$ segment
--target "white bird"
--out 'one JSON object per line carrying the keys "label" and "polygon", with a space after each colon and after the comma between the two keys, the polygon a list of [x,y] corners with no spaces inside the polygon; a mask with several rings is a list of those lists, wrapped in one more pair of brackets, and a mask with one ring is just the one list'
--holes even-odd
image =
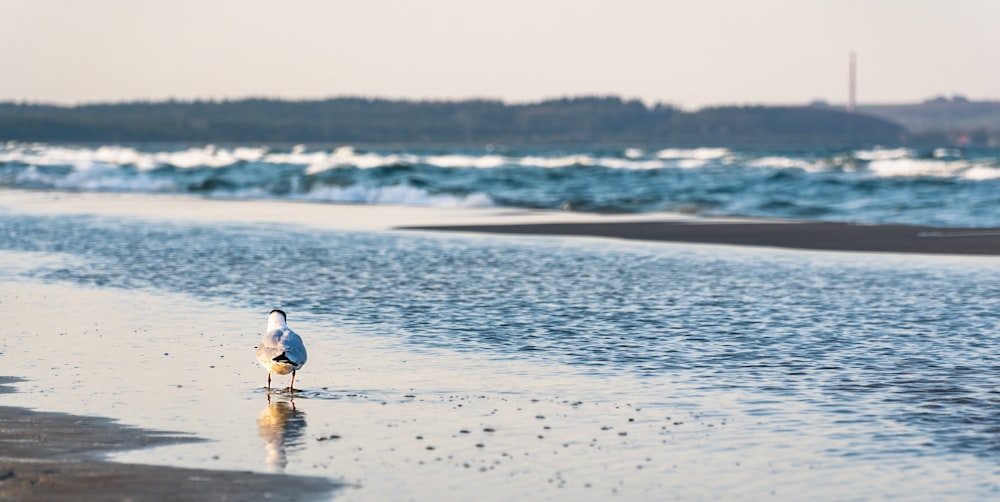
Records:
{"label": "white bird", "polygon": [[270,391],[271,372],[283,375],[291,373],[292,377],[289,388],[290,392],[294,392],[294,382],[296,371],[302,368],[307,359],[307,353],[301,337],[287,326],[286,315],[282,310],[274,309],[269,313],[266,331],[256,351],[257,359],[264,368],[268,370],[267,387]]}

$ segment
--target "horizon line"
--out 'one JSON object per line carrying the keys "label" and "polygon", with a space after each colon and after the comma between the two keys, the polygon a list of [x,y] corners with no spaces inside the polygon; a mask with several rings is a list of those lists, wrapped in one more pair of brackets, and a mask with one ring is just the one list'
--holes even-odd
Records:
{"label": "horizon line", "polygon": [[[101,100],[66,102],[23,99],[0,99],[0,105],[39,106],[48,106],[64,108],[78,108],[92,106],[106,106],[138,104],[191,103],[218,103],[260,100],[295,103],[318,102],[351,99],[400,103],[464,103],[487,102],[500,103],[505,106],[528,106],[563,100],[594,99],[618,99],[624,102],[639,101],[648,109],[664,106],[683,111],[697,111],[707,109],[737,107],[825,107],[837,109],[848,109],[848,103],[833,102],[818,98],[805,102],[768,102],[758,101],[724,102],[696,107],[685,107],[666,101],[651,101],[636,97],[627,97],[620,94],[594,94],[565,95],[525,100],[510,100],[492,97],[469,97],[441,98],[427,97],[415,98],[352,94],[331,95],[323,97],[284,97],[260,94],[250,94],[241,96],[180,98],[176,97],[156,98],[124,98],[120,100]],[[907,106],[927,104],[937,102],[983,104],[1000,104],[1000,98],[973,99],[960,94],[947,95],[942,93],[919,101],[865,102],[856,103],[858,108],[888,106]]]}

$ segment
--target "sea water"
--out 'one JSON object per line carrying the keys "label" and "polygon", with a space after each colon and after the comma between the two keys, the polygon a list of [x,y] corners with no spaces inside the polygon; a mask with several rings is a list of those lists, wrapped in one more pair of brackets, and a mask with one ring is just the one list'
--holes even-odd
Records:
{"label": "sea water", "polygon": [[63,145],[0,143],[0,187],[81,191],[191,194],[217,198],[267,199],[364,204],[395,204],[446,207],[506,207],[604,213],[684,212],[697,215],[772,217],[869,223],[898,223],[969,227],[1000,226],[997,195],[1000,191],[1000,151],[993,149],[804,149],[508,147],[502,146],[437,148],[220,146]]}
{"label": "sea water", "polygon": [[[413,232],[338,231],[287,225],[154,221],[123,217],[5,212],[0,217],[3,280],[8,284],[66,285],[81,293],[51,293],[50,301],[66,307],[93,291],[115,300],[93,313],[93,327],[58,333],[40,347],[21,330],[6,333],[0,361],[18,361],[3,372],[32,378],[49,407],[108,415],[139,425],[198,434],[212,442],[124,455],[129,461],[331,476],[351,484],[346,498],[603,498],[621,494],[629,499],[765,497],[835,499],[892,498],[995,498],[1000,490],[1000,361],[1000,264],[995,259],[810,252],[560,238],[480,237]],[[310,362],[297,380],[298,398],[262,393],[263,371],[253,366],[253,349],[270,306],[283,307],[310,347]],[[142,320],[134,330],[101,320],[104,309]],[[175,326],[155,336],[139,329],[152,324]],[[18,305],[11,285],[4,305]]]}
{"label": "sea water", "polygon": [[[455,235],[379,230],[340,230],[284,216],[281,225],[264,218],[273,200],[301,202],[304,215],[330,204],[536,209],[578,213],[652,214],[668,210],[699,216],[758,216],[835,221],[1000,227],[1000,153],[994,150],[744,150],[721,148],[420,148],[0,144],[0,186],[20,194],[0,209],[0,374],[29,378],[4,404],[113,417],[128,424],[195,435],[208,441],[115,455],[120,461],[327,476],[349,485],[335,495],[347,499],[513,499],[816,498],[992,499],[1000,492],[1000,362],[1000,264],[994,258],[815,252],[565,238]],[[309,347],[310,361],[295,381],[300,392],[265,392],[253,351],[270,307],[283,307]],[[151,208],[131,216],[110,197],[99,214],[60,200],[68,192],[124,193]],[[204,200],[231,206],[261,200],[260,222],[175,216],[206,211]],[[25,192],[57,211],[14,211]]]}

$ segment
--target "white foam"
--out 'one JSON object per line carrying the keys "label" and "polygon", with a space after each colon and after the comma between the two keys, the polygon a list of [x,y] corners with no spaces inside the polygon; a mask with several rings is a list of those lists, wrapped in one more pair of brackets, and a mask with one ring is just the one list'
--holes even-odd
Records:
{"label": "white foam", "polygon": [[216,157],[215,147],[211,145],[198,148],[194,147],[189,149],[177,152],[158,152],[152,155],[158,164],[167,164],[179,168],[186,169],[203,166],[219,167],[223,165],[230,165],[232,161],[227,162],[221,161]]}
{"label": "white foam", "polygon": [[528,167],[555,168],[561,168],[575,166],[592,166],[596,164],[594,157],[587,155],[581,154],[579,155],[557,156],[552,157],[536,156],[528,156],[518,159],[517,164]]}
{"label": "white foam", "polygon": [[961,156],[961,152],[955,149],[941,148],[936,148],[933,152],[933,158],[956,158]]}
{"label": "white foam", "polygon": [[18,162],[34,166],[56,166],[60,165],[85,167],[96,160],[94,150],[57,146],[35,145],[26,146],[17,146],[0,154],[0,161],[7,162]]}
{"label": "white foam", "polygon": [[308,166],[304,174],[313,175],[329,170],[346,167],[365,169],[404,164],[423,164],[447,168],[494,168],[513,163],[511,159],[500,155],[490,154],[480,156],[456,154],[429,155],[401,154],[357,153],[353,147],[345,146],[330,152],[319,151],[307,152],[302,149],[295,149],[290,153],[276,153],[268,155],[263,159],[267,162]]}
{"label": "white foam", "polygon": [[264,147],[248,147],[222,148],[212,145],[193,147],[181,150],[144,151],[129,147],[107,145],[93,148],[37,144],[30,145],[10,143],[0,153],[0,162],[21,162],[29,165],[48,166],[67,165],[79,170],[87,170],[93,164],[120,166],[133,166],[142,171],[168,166],[184,169],[205,167],[212,168],[228,167],[241,162],[259,162],[306,166],[305,175],[314,175],[332,169],[347,167],[368,169],[401,164],[408,165],[422,164],[446,168],[473,168],[488,169],[512,166],[547,168],[563,168],[577,166],[596,166],[618,169],[648,170],[669,167],[695,168],[705,165],[707,161],[719,159],[730,155],[729,150],[722,148],[672,149],[659,151],[655,158],[647,158],[642,150],[633,147],[625,151],[625,157],[597,157],[586,153],[550,156],[540,155],[515,156],[492,153],[420,155],[411,153],[360,153],[350,146],[342,146],[331,151],[323,150],[310,151],[304,145],[297,145],[287,152],[270,152]]}
{"label": "white foam", "polygon": [[490,207],[494,205],[492,200],[487,194],[477,193],[461,196],[438,194],[431,194],[426,190],[406,185],[396,185],[381,187],[362,185],[358,184],[342,187],[329,186],[315,188],[308,193],[290,197],[292,199],[309,201],[362,204],[414,206],[452,208],[475,208]]}
{"label": "white foam", "polygon": [[312,175],[336,168],[351,167],[363,169],[368,169],[392,165],[413,163],[418,157],[407,154],[391,154],[385,155],[374,153],[359,153],[351,146],[341,146],[331,152],[321,151],[306,152],[305,149],[297,147],[289,153],[274,153],[266,155],[263,160],[270,163],[308,166],[304,174]]}
{"label": "white foam", "polygon": [[156,167],[156,163],[149,155],[145,155],[132,148],[117,146],[100,146],[93,154],[92,161],[107,164],[119,166],[128,165],[133,165],[142,170],[148,170]]}
{"label": "white foam", "polygon": [[306,174],[314,174],[346,164],[342,162],[338,162],[325,152],[318,152],[306,153],[294,150],[290,153],[274,153],[266,155],[264,160],[269,163],[280,164],[303,165],[307,166]]}
{"label": "white foam", "polygon": [[369,168],[400,164],[421,164],[445,168],[465,168],[492,169],[507,166],[533,167],[551,169],[578,166],[597,166],[615,169],[655,169],[667,167],[667,163],[653,159],[626,159],[611,157],[597,157],[585,154],[576,154],[557,156],[544,156],[532,155],[521,157],[492,154],[477,155],[463,154],[422,155],[406,154],[392,154],[386,155],[371,153],[357,154],[350,150],[339,149],[331,155],[318,152],[293,155],[270,155],[264,160],[285,163],[310,165],[305,174],[314,174],[337,167],[346,167]]}
{"label": "white foam", "polygon": [[657,152],[656,157],[662,159],[695,159],[707,161],[724,158],[731,155],[730,149],[724,148],[713,148],[701,147],[703,148],[683,149],[670,148],[661,150]]}
{"label": "white foam", "polygon": [[963,178],[976,181],[982,181],[996,179],[1000,179],[1000,168],[994,166],[976,165],[961,173]]}
{"label": "white foam", "polygon": [[[118,145],[87,147],[7,142],[0,145],[0,163],[18,163],[30,166],[15,175],[17,184],[81,190],[151,192],[177,189],[173,181],[145,175],[146,171],[169,165],[181,169],[228,167],[245,162],[256,162],[304,166],[304,175],[314,175],[333,169],[344,167],[366,169],[397,165],[427,165],[445,168],[495,169],[510,166],[547,169],[570,168],[577,166],[627,170],[645,170],[669,168],[696,169],[719,163],[730,165],[737,163],[748,167],[793,168],[811,172],[825,171],[835,165],[853,166],[851,159],[861,159],[860,168],[880,177],[958,177],[976,181],[1000,178],[1000,167],[994,161],[976,162],[956,158],[961,152],[943,149],[935,150],[933,158],[917,158],[913,150],[906,148],[857,150],[845,159],[809,159],[778,155],[755,158],[751,155],[736,154],[725,148],[663,149],[651,154],[637,148],[626,149],[623,156],[597,156],[585,153],[571,153],[563,155],[526,155],[500,154],[487,150],[482,153],[443,153],[439,154],[359,152],[352,146],[344,146],[331,150],[310,150],[298,144],[289,151],[271,152],[265,147],[244,147],[224,148],[208,145],[176,150],[149,151]],[[399,189],[370,188],[366,195],[343,191],[329,196],[368,202],[382,198],[395,198],[407,204],[430,195],[405,194],[393,190],[418,190],[410,186]],[[74,170],[67,175],[42,172],[34,166],[68,166]],[[453,204],[474,207],[493,204],[487,197],[482,199],[459,200]],[[439,200],[433,203],[446,205],[452,203]]]}
{"label": "white foam", "polygon": [[897,148],[891,149],[876,147],[875,149],[854,151],[854,157],[861,160],[874,161],[891,160],[909,158],[915,157],[913,150],[906,148]]}
{"label": "white foam", "polygon": [[659,169],[669,167],[669,163],[655,159],[644,159],[608,157],[596,157],[584,154],[548,157],[538,156],[528,156],[516,160],[516,164],[525,167],[556,168],[563,168],[577,166],[594,166],[612,169],[642,170]]}
{"label": "white foam", "polygon": [[944,161],[927,159],[896,158],[892,159],[871,161],[868,166],[869,170],[879,177],[949,177],[958,176],[972,166],[968,161]]}
{"label": "white foam", "polygon": [[668,163],[662,160],[652,159],[646,159],[642,160],[636,159],[624,159],[608,157],[598,158],[595,164],[612,169],[643,170],[647,170],[660,169],[669,167]]}
{"label": "white foam", "polygon": [[0,153],[0,162],[18,162],[38,166],[72,166],[79,170],[89,169],[92,165],[133,166],[140,170],[150,170],[167,164],[180,168],[209,167],[226,167],[242,161],[259,161],[264,155],[267,149],[259,147],[218,148],[212,145],[201,147],[194,147],[178,151],[168,151],[146,152],[129,147],[106,145],[95,148],[58,146],[35,144],[30,145],[8,144],[6,149]]}
{"label": "white foam", "polygon": [[685,169],[695,169],[703,167],[709,163],[709,160],[697,159],[689,159],[671,159],[669,164],[671,167]]}
{"label": "white foam", "polygon": [[226,167],[242,161],[253,162],[263,158],[267,150],[266,148],[258,148],[240,147],[232,149],[218,148],[212,145],[200,148],[191,148],[180,152],[162,153],[157,153],[155,157],[158,162],[182,168],[203,167]]}
{"label": "white foam", "polygon": [[532,155],[521,157],[487,153],[483,155],[461,154],[445,154],[433,155],[358,153],[351,147],[341,147],[331,152],[316,151],[308,152],[303,149],[295,149],[290,153],[275,153],[266,155],[263,160],[267,162],[308,166],[304,174],[312,175],[340,167],[352,167],[365,169],[402,164],[420,164],[446,168],[466,168],[489,169],[512,166],[547,168],[563,168],[577,166],[600,166],[615,169],[654,169],[668,167],[667,163],[653,159],[643,159],[636,155],[641,155],[641,151],[632,149],[630,158],[598,157],[585,154],[576,154],[557,156],[546,156]]}
{"label": "white foam", "polygon": [[745,164],[750,167],[772,168],[799,169],[809,172],[818,172],[827,169],[828,165],[826,162],[778,156],[768,156],[749,161]]}
{"label": "white foam", "polygon": [[469,167],[486,169],[491,168],[495,168],[511,164],[513,160],[504,156],[491,154],[481,156],[449,154],[451,155],[436,155],[419,158],[419,162],[439,167],[452,168],[464,168]]}

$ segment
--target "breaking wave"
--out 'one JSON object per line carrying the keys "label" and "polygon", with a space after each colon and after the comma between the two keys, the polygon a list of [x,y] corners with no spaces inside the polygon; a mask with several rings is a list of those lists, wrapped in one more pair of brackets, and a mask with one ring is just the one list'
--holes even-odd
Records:
{"label": "breaking wave", "polygon": [[94,146],[9,143],[0,145],[0,188],[84,191],[181,193],[213,197],[270,198],[330,203],[391,204],[449,207],[483,207],[496,206],[614,213],[678,211],[709,215],[739,215],[869,222],[895,222],[973,226],[1000,226],[996,196],[1000,175],[1000,152],[941,149],[924,152],[907,148],[825,151],[740,150],[725,148],[606,149],[508,148],[364,149],[347,146],[332,148],[197,145],[175,147],[110,145]]}

